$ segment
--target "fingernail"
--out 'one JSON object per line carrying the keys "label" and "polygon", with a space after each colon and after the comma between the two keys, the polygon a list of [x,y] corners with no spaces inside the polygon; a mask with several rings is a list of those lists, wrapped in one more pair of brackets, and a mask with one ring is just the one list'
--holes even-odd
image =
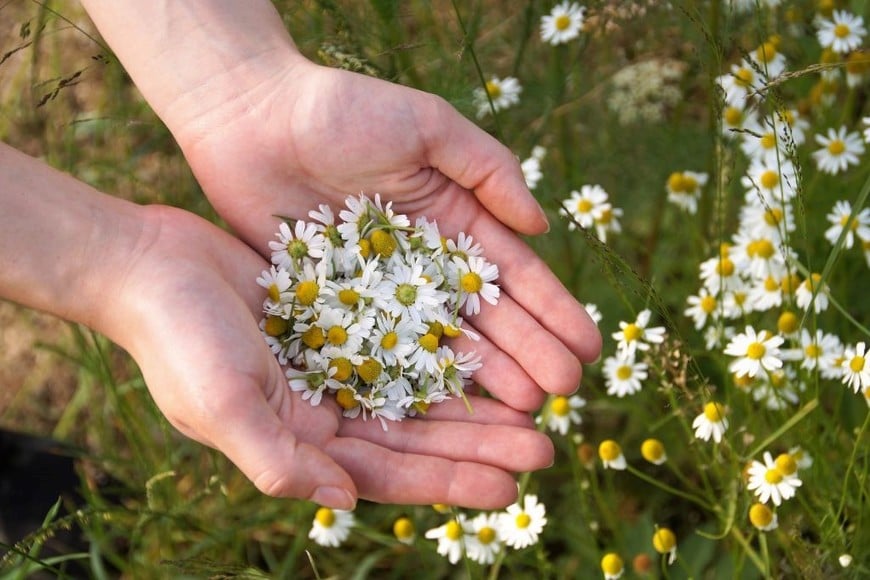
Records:
{"label": "fingernail", "polygon": [[320,505],[334,509],[351,510],[355,508],[356,504],[356,499],[348,490],[338,487],[322,486],[317,488],[311,496],[310,500]]}
{"label": "fingernail", "polygon": [[550,230],[550,225],[549,220],[543,208],[539,205],[538,207],[541,217],[541,219],[545,222],[546,226],[546,229],[544,233],[548,233]]}

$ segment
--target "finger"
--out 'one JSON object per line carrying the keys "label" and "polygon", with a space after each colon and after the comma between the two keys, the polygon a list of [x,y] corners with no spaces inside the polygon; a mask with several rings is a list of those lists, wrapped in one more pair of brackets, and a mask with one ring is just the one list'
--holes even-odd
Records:
{"label": "finger", "polygon": [[492,466],[469,462],[458,462],[439,457],[400,453],[361,439],[340,437],[334,440],[328,447],[328,453],[354,478],[361,497],[377,502],[411,505],[428,505],[439,503],[476,509],[500,509],[514,502],[517,496],[517,486],[513,477],[505,471]]}
{"label": "finger", "polygon": [[482,205],[495,217],[510,228],[525,234],[541,234],[549,229],[548,221],[542,209],[528,189],[517,158],[510,150],[455,110],[450,104],[439,98],[432,98],[428,104],[419,108],[417,120],[424,142],[427,146],[428,161],[443,174],[466,189],[473,192]]}
{"label": "finger", "polygon": [[414,420],[450,421],[469,422],[487,425],[505,425],[532,429],[535,425],[534,420],[528,413],[519,411],[499,401],[485,397],[470,395],[466,393],[466,398],[471,409],[470,412],[464,400],[457,398],[449,399],[435,405],[430,406],[426,413]]}
{"label": "finger", "polygon": [[482,425],[466,422],[409,419],[398,422],[391,422],[385,431],[376,421],[345,421],[340,428],[338,436],[359,438],[396,452],[445,458],[454,461],[469,462],[492,466],[506,471],[521,472],[537,470],[552,465],[554,453],[553,444],[547,436],[532,429],[502,425]]}

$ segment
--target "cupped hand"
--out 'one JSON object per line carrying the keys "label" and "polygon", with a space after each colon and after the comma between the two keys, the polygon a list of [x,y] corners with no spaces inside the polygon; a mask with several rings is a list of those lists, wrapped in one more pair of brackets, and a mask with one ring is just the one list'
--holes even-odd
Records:
{"label": "cupped hand", "polygon": [[551,441],[533,429],[528,416],[493,400],[474,398],[475,413],[469,416],[460,400],[435,405],[425,419],[407,419],[384,430],[378,422],[344,418],[331,400],[314,407],[289,390],[285,374],[266,344],[258,327],[264,291],[254,281],[268,264],[248,246],[204,220],[181,210],[149,205],[141,210],[145,215],[143,233],[123,272],[119,272],[115,294],[120,314],[106,331],[136,358],[155,401],[170,422],[183,433],[226,454],[261,491],[274,496],[307,498],[335,508],[351,508],[358,497],[384,502],[408,504],[442,503],[486,509],[501,507],[514,500],[517,490],[512,473],[545,467],[553,461]]}
{"label": "cupped hand", "polygon": [[544,213],[525,185],[519,164],[511,152],[437,96],[349,72],[322,67],[300,58],[282,69],[270,71],[235,88],[220,105],[201,112],[193,100],[180,101],[167,117],[175,120],[172,127],[193,170],[215,208],[242,238],[264,255],[277,227],[276,215],[302,219],[321,202],[339,209],[347,195],[379,193],[384,199],[393,201],[395,211],[437,220],[442,232],[452,237],[462,230],[482,244],[488,259],[499,265],[502,297],[497,307],[487,306],[470,322],[485,340],[475,347],[483,356],[484,366],[474,379],[503,401],[519,410],[538,408],[546,392],[568,394],[579,386],[582,362],[592,362],[600,353],[601,337],[585,311],[548,268],[516,234],[540,234],[548,228]]}

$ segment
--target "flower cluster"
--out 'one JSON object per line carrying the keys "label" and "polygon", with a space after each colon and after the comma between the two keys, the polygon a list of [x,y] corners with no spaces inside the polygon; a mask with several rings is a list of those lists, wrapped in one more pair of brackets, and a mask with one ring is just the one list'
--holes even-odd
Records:
{"label": "flower cluster", "polygon": [[608,193],[599,185],[582,185],[580,190],[571,192],[568,199],[564,201],[559,211],[560,215],[566,216],[571,220],[568,225],[570,231],[579,227],[585,229],[592,229],[600,240],[606,244],[608,233],[620,233],[622,229],[619,220],[623,214],[623,210],[613,206],[609,199]]}
{"label": "flower cluster", "polygon": [[607,106],[616,115],[620,125],[628,125],[639,122],[654,123],[663,121],[669,111],[673,110],[683,98],[683,92],[679,86],[686,68],[683,63],[670,59],[656,58],[629,64],[613,75],[610,84],[610,89]]}
{"label": "flower cluster", "polygon": [[313,405],[319,405],[325,392],[334,397],[346,417],[378,417],[386,430],[385,419],[396,420],[425,411],[430,404],[460,395],[482,363],[476,352],[456,352],[443,341],[464,335],[475,340],[480,337],[463,326],[462,313],[468,316],[480,313],[482,300],[494,305],[499,298],[498,267],[484,259],[481,246],[462,232],[455,240],[442,238],[436,223],[420,217],[412,227],[408,217],[394,212],[390,204],[362,196],[348,198],[339,223],[328,205],[310,213],[311,222],[282,223],[272,248],[272,266],[256,280],[267,292],[261,329],[268,344],[282,365],[293,365],[286,371],[290,387]]}

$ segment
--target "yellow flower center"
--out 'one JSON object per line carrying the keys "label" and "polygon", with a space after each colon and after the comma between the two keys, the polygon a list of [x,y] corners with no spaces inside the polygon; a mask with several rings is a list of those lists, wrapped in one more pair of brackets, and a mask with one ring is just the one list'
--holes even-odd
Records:
{"label": "yellow flower center", "polygon": [[452,338],[457,338],[462,335],[461,329],[458,327],[453,325],[449,325],[444,328],[443,332],[445,337]]}
{"label": "yellow flower center", "polygon": [[718,261],[716,268],[716,273],[723,277],[729,277],[734,274],[735,266],[733,262],[728,257],[723,257]]}
{"label": "yellow flower center", "polygon": [[700,302],[700,307],[703,312],[710,314],[716,309],[717,303],[716,298],[710,295],[705,295]]}
{"label": "yellow flower center", "polygon": [[393,531],[396,538],[400,540],[408,540],[414,535],[415,531],[414,525],[408,517],[401,517],[394,522]]}
{"label": "yellow flower center", "polygon": [[783,478],[783,474],[777,468],[773,468],[766,471],[764,477],[765,481],[770,484],[777,484],[781,482]]}
{"label": "yellow flower center", "polygon": [[739,109],[735,107],[727,107],[723,113],[723,118],[726,124],[731,127],[737,127],[741,125],[743,121],[743,112]]}
{"label": "yellow flower center", "polygon": [[329,368],[335,368],[336,371],[332,378],[341,382],[347,381],[351,376],[353,367],[351,361],[344,357],[338,357],[329,362]]}
{"label": "yellow flower center", "polygon": [[618,367],[615,373],[618,379],[624,381],[632,377],[633,372],[632,367],[627,365],[623,365]]}
{"label": "yellow flower center", "polygon": [[287,247],[287,251],[290,256],[298,261],[308,255],[308,245],[304,241],[295,239],[288,242]]}
{"label": "yellow flower center", "polygon": [[487,81],[485,87],[487,92],[492,99],[496,99],[501,96],[502,90],[500,84],[493,81]]}
{"label": "yellow flower center", "polygon": [[623,330],[623,337],[626,342],[632,342],[637,340],[643,335],[643,330],[634,323],[629,323]]}
{"label": "yellow flower center", "polygon": [[590,200],[583,198],[578,201],[576,206],[578,213],[583,214],[588,213],[593,209],[593,204]]}
{"label": "yellow flower center", "polygon": [[745,88],[750,86],[754,78],[753,70],[743,67],[741,67],[734,75],[736,84],[740,86]]}
{"label": "yellow flower center", "polygon": [[268,298],[274,302],[278,302],[280,299],[280,292],[278,286],[273,283],[268,286]]}
{"label": "yellow flower center", "polygon": [[445,535],[448,539],[453,541],[457,541],[461,539],[463,534],[462,526],[456,520],[452,520],[446,524]]}
{"label": "yellow flower center", "polygon": [[310,348],[315,350],[318,349],[324,345],[326,337],[321,328],[312,325],[302,334],[301,339],[304,344]]}
{"label": "yellow flower center", "polygon": [[367,259],[371,254],[372,249],[371,242],[366,239],[360,239],[358,243],[360,250],[360,256]]}
{"label": "yellow flower center", "polygon": [[444,333],[444,328],[443,324],[437,321],[432,322],[428,323],[428,332],[439,338],[441,338]]}
{"label": "yellow flower center", "polygon": [[761,137],[760,142],[761,147],[765,149],[770,150],[775,148],[777,143],[776,136],[772,133],[766,133]]}
{"label": "yellow flower center", "polygon": [[794,333],[798,328],[799,324],[799,320],[796,314],[790,311],[784,311],[778,319],[777,326],[780,333],[788,335]]}
{"label": "yellow flower center", "polygon": [[704,410],[704,414],[708,421],[715,423],[722,421],[725,413],[724,408],[721,404],[713,402],[705,404]]}
{"label": "yellow flower center", "polygon": [[493,542],[496,537],[496,533],[493,528],[488,526],[483,526],[477,533],[477,537],[479,541],[483,544],[489,544]]}
{"label": "yellow flower center", "polygon": [[347,331],[342,327],[337,325],[331,327],[327,332],[326,338],[329,343],[336,346],[340,346],[346,343],[348,336]]}
{"label": "yellow flower center", "polygon": [[397,286],[395,292],[395,296],[399,303],[405,306],[410,306],[415,303],[417,295],[417,290],[415,286],[407,283],[402,283]]}
{"label": "yellow flower center", "polygon": [[396,345],[398,341],[398,336],[395,331],[391,331],[384,334],[380,341],[380,345],[383,349],[388,350],[393,349]]}
{"label": "yellow flower center", "polygon": [[655,463],[661,460],[665,455],[665,450],[662,442],[656,439],[646,439],[641,446],[641,453],[644,458],[651,463]]}
{"label": "yellow flower center", "polygon": [[353,306],[357,304],[360,298],[359,293],[352,289],[341,289],[338,294],[339,301],[346,306]]}
{"label": "yellow flower center", "polygon": [[850,360],[849,367],[852,372],[857,373],[863,371],[866,362],[865,357],[856,355]]}
{"label": "yellow flower center", "polygon": [[762,358],[765,354],[766,350],[765,346],[759,342],[753,342],[747,347],[746,354],[747,357],[754,360],[758,360]]}
{"label": "yellow flower center", "polygon": [[764,214],[764,221],[770,226],[777,226],[782,220],[784,216],[782,210],[778,208],[772,208],[765,211]]}
{"label": "yellow flower center", "polygon": [[570,413],[570,403],[567,397],[561,396],[555,396],[552,401],[550,407],[553,414],[561,417],[566,416]]}
{"label": "yellow flower center", "polygon": [[775,44],[772,42],[768,41],[759,46],[756,52],[756,58],[759,62],[768,63],[772,61],[777,56],[777,50]]}
{"label": "yellow flower center", "polygon": [[623,560],[615,553],[608,553],[601,559],[601,568],[604,574],[610,576],[617,576],[621,574],[624,568]]}
{"label": "yellow flower center", "polygon": [[795,460],[789,453],[783,453],[778,456],[775,461],[776,468],[784,475],[790,475],[795,473],[798,468]]}
{"label": "yellow flower center", "polygon": [[376,380],[380,375],[382,371],[382,366],[378,361],[373,358],[366,358],[361,364],[356,367],[357,372],[359,376],[366,384],[370,384]]}
{"label": "yellow flower center", "polygon": [[482,279],[479,274],[472,272],[468,272],[461,277],[460,283],[462,290],[468,293],[477,293],[482,289],[483,283]]}
{"label": "yellow flower center", "polygon": [[288,330],[289,326],[289,322],[284,318],[277,316],[267,316],[264,327],[265,333],[269,336],[275,337],[280,336]]}
{"label": "yellow flower center", "polygon": [[387,258],[391,256],[398,245],[391,234],[383,230],[376,230],[370,235],[371,246],[375,253]]}
{"label": "yellow flower center", "polygon": [[418,342],[423,349],[431,353],[435,353],[439,345],[439,339],[434,334],[428,333],[419,338]]}
{"label": "yellow flower center", "polygon": [[599,457],[604,461],[610,462],[616,460],[622,454],[621,447],[614,440],[604,440],[599,446]]}
{"label": "yellow flower center", "polygon": [[842,140],[838,139],[834,139],[827,145],[827,149],[830,154],[836,156],[843,154],[846,148],[845,144]]}
{"label": "yellow flower center", "polygon": [[840,217],[839,223],[842,227],[846,227],[848,223],[849,229],[853,231],[857,231],[858,225],[858,220],[852,220],[850,223],[850,215],[847,214]]}
{"label": "yellow flower center", "polygon": [[667,187],[672,191],[676,192],[680,192],[685,191],[684,187],[684,183],[683,174],[678,172],[673,172],[669,177],[667,181]]}
{"label": "yellow flower center", "polygon": [[757,503],[752,505],[749,511],[749,518],[751,523],[758,528],[765,528],[770,525],[773,520],[773,512],[765,504]]}
{"label": "yellow flower center", "polygon": [[515,521],[515,526],[519,529],[525,529],[531,524],[531,517],[527,513],[523,512],[516,516]]}
{"label": "yellow flower center", "polygon": [[772,276],[768,276],[764,282],[764,289],[768,292],[774,292],[779,291],[780,286],[778,280]]}
{"label": "yellow flower center", "polygon": [[599,217],[595,219],[596,223],[605,225],[610,223],[613,218],[613,213],[611,209],[603,209]]}
{"label": "yellow flower center", "polygon": [[318,523],[324,527],[329,528],[333,526],[335,522],[336,518],[334,511],[332,509],[325,507],[320,507],[317,511],[315,515],[315,519]]}
{"label": "yellow flower center", "polygon": [[654,549],[661,554],[667,554],[676,547],[676,538],[673,532],[667,528],[660,528],[654,533],[652,541]]}
{"label": "yellow flower center", "polygon": [[848,25],[844,23],[840,23],[835,26],[833,31],[835,36],[838,38],[845,38],[850,35],[851,31]]}
{"label": "yellow flower center", "polygon": [[811,343],[805,347],[804,351],[807,358],[815,359],[820,357],[823,352],[819,345],[815,344],[816,343]]}
{"label": "yellow flower center", "polygon": [[415,401],[412,405],[416,411],[424,415],[428,410],[430,403],[423,401]]}
{"label": "yellow flower center", "polygon": [[348,410],[357,407],[359,403],[354,396],[354,390],[349,388],[340,388],[336,394],[336,401],[343,409]]}
{"label": "yellow flower center", "polygon": [[783,276],[783,278],[781,281],[781,287],[784,294],[792,294],[800,285],[800,278],[795,274]]}
{"label": "yellow flower center", "polygon": [[307,280],[299,283],[295,291],[296,298],[301,305],[308,306],[314,303],[319,294],[319,286],[314,280]]}
{"label": "yellow flower center", "polygon": [[554,25],[557,30],[562,31],[567,30],[571,24],[571,20],[568,15],[562,14],[557,17],[554,22]]}
{"label": "yellow flower center", "polygon": [[766,170],[760,175],[759,180],[763,188],[767,189],[771,189],[776,187],[779,182],[779,175],[776,171],[772,170]]}

